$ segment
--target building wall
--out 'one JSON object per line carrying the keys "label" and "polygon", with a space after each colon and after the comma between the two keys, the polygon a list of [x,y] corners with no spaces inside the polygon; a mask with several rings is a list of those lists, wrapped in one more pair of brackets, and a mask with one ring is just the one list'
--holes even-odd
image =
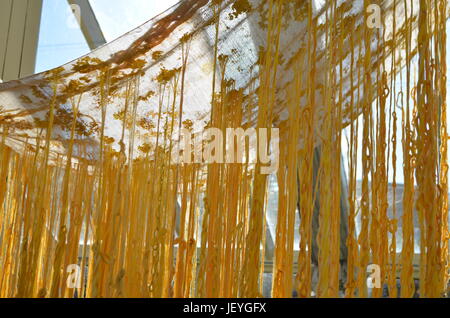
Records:
{"label": "building wall", "polygon": [[38,40],[42,6],[42,0],[0,0],[0,80],[7,81],[17,79],[34,73]]}

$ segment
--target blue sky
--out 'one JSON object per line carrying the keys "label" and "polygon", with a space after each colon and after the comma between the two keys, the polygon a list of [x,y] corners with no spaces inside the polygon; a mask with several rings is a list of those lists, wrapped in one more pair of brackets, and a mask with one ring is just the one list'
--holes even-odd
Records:
{"label": "blue sky", "polygon": [[[83,36],[81,31],[73,19],[73,15],[66,0],[44,0],[36,66],[36,72],[40,72],[57,67],[86,54],[91,52]],[[105,37],[108,42],[135,28],[161,13],[179,1],[176,0],[90,0],[91,5],[95,13],[103,31]]]}

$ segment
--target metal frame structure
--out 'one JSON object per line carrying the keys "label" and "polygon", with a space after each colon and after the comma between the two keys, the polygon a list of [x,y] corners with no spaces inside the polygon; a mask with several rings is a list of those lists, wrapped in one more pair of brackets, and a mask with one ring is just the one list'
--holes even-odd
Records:
{"label": "metal frame structure", "polygon": [[107,43],[95,14],[88,0],[67,0],[72,9],[77,8],[79,9],[80,17],[78,21],[82,32],[90,49],[93,50]]}

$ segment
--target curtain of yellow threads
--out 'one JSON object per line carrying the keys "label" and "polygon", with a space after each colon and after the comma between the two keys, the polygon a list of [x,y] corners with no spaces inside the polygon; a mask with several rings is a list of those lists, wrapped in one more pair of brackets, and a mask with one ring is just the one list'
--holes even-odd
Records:
{"label": "curtain of yellow threads", "polygon": [[[260,50],[258,84],[250,95],[225,76],[231,60],[240,57],[238,53],[222,54],[220,46],[222,1],[213,1],[207,5],[213,13],[214,44],[211,107],[207,127],[216,127],[225,137],[227,127],[280,128],[280,159],[276,178],[279,190],[277,211],[268,211],[268,176],[261,173],[261,163],[251,164],[248,147],[236,163],[193,163],[173,164],[172,156],[181,141],[180,128],[194,132],[194,123],[184,118],[186,81],[191,50],[191,34],[186,34],[181,40],[180,66],[173,69],[162,68],[156,79],[158,89],[141,96],[143,69],[129,77],[120,93],[114,92],[110,69],[106,65],[96,73],[98,107],[102,115],[99,125],[100,147],[96,163],[73,155],[80,129],[78,123],[81,95],[70,98],[71,116],[64,117],[59,108],[57,88],[65,84],[67,90],[78,90],[74,83],[62,84],[58,69],[51,72],[52,97],[48,106],[48,119],[34,145],[28,139],[22,153],[14,152],[7,144],[9,130],[3,119],[0,149],[0,297],[117,297],[262,297],[267,255],[274,254],[271,297],[290,297],[295,289],[300,297],[311,297],[313,291],[319,297],[368,297],[367,265],[379,265],[381,286],[387,284],[390,297],[397,297],[397,278],[401,287],[400,297],[412,297],[415,291],[414,278],[420,278],[419,294],[424,297],[440,297],[446,292],[449,278],[448,239],[448,184],[446,104],[446,0],[394,0],[389,7],[384,0],[375,3],[393,15],[392,30],[375,30],[348,13],[350,1],[328,1],[320,19],[312,1],[300,6],[297,19],[303,19],[306,35],[298,53],[290,62],[289,72],[281,67],[284,57],[281,48],[288,26],[291,0],[271,0],[266,3],[266,47]],[[113,115],[121,123],[119,150],[113,148],[111,139],[105,135],[114,94],[118,94],[123,102],[123,110]],[[68,123],[70,136],[66,155],[52,156],[52,141],[55,125],[62,121]],[[348,157],[347,237],[342,237],[341,170],[341,155]],[[142,122],[137,116],[138,103],[150,96],[157,96],[156,123]],[[266,252],[267,213],[276,215],[274,251]],[[138,137],[137,126],[143,126],[151,132],[148,144],[138,147],[142,157],[136,158],[134,143]],[[67,268],[74,264],[81,269],[81,283],[74,288],[68,285]],[[397,197],[397,161],[402,161],[403,197]],[[315,239],[318,247],[318,281],[313,280],[312,257]],[[349,127],[348,152],[342,154],[341,143],[345,126]],[[320,162],[315,183],[313,157],[316,147],[320,147]],[[206,142],[202,150],[214,156],[223,155],[230,149],[211,149]],[[415,263],[414,239],[420,240],[420,263]],[[313,213],[318,213],[318,237],[313,237]],[[281,78],[290,72],[292,80],[284,88],[278,85]],[[345,242],[348,251],[345,263],[341,263],[341,241]],[[280,95],[288,117],[283,122],[279,113]],[[420,238],[415,237],[414,216],[419,218]],[[372,297],[383,297],[383,288],[371,289]],[[402,217],[396,209],[396,199],[402,201]],[[365,21],[371,16],[365,11],[358,16]],[[403,239],[398,256],[396,237]],[[419,266],[419,277],[414,277],[414,265]],[[296,231],[300,237],[299,246],[294,245]],[[297,213],[300,219],[300,228],[295,227]],[[390,188],[394,191],[392,200],[387,196]],[[340,275],[345,269],[347,273],[346,282]],[[375,1],[364,0],[364,8]]]}

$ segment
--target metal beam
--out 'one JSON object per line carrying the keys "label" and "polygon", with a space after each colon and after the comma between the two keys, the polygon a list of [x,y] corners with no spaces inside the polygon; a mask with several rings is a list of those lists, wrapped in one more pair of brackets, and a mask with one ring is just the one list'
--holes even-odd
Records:
{"label": "metal beam", "polygon": [[80,25],[81,30],[85,38],[90,49],[93,50],[105,44],[106,40],[93,10],[88,0],[68,0],[69,5],[71,5],[73,14],[79,13],[79,19],[77,19]]}

